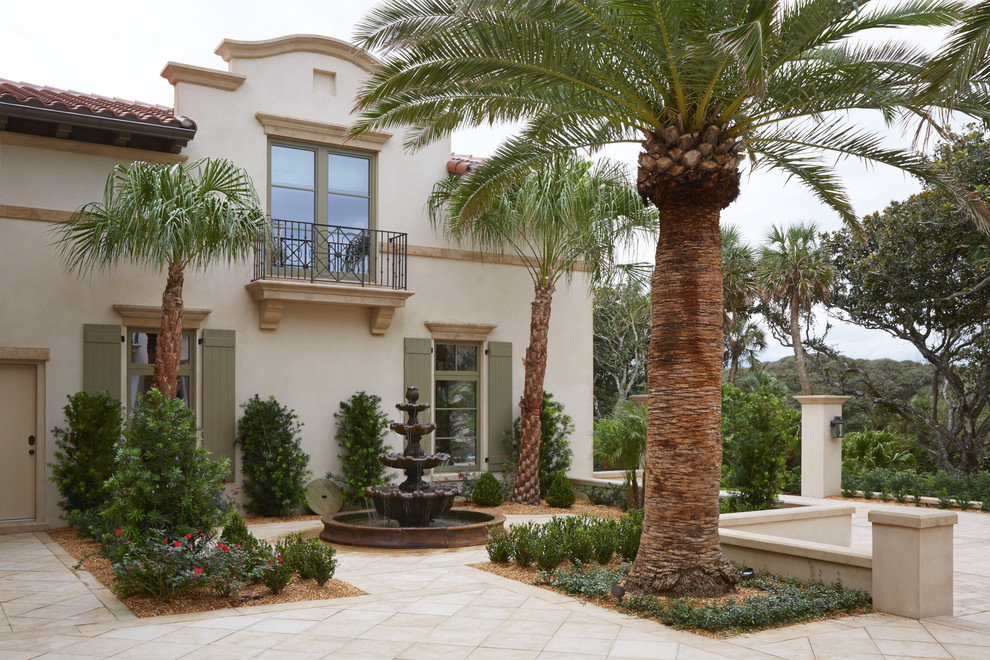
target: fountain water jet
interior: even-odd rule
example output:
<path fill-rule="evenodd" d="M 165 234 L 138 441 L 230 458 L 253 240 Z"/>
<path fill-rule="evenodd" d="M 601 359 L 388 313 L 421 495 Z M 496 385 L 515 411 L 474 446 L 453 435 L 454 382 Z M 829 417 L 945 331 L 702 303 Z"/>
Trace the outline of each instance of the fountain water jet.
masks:
<path fill-rule="evenodd" d="M 419 403 L 418 387 L 407 387 L 406 402 L 395 406 L 409 416 L 405 423 L 397 422 L 390 425 L 391 430 L 405 437 L 407 443 L 402 453 L 383 453 L 377 457 L 384 465 L 405 470 L 406 478 L 398 487 L 372 486 L 365 490 L 366 496 L 372 499 L 376 513 L 385 517 L 384 521 L 370 511 L 329 515 L 323 518 L 324 530 L 320 535 L 323 540 L 344 544 L 378 547 L 455 547 L 485 544 L 490 529 L 502 529 L 504 516 L 464 510 L 451 510 L 452 500 L 463 492 L 462 486 L 433 484 L 423 479 L 424 471 L 448 462 L 450 455 L 443 453 L 426 455 L 420 443 L 423 436 L 437 429 L 434 423 L 420 423 L 418 415 L 429 408 L 429 403 Z"/>

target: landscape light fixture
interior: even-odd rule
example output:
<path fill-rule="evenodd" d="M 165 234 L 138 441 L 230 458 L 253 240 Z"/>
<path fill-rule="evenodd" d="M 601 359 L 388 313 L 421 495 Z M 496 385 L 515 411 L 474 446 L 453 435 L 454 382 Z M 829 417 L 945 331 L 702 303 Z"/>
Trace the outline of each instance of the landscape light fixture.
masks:
<path fill-rule="evenodd" d="M 837 415 L 830 420 L 830 437 L 833 439 L 841 439 L 844 435 L 844 423 L 841 417 Z"/>
<path fill-rule="evenodd" d="M 616 598 L 618 602 L 621 602 L 623 597 L 625 594 L 625 589 L 618 583 L 614 583 L 611 588 L 611 594 Z"/>

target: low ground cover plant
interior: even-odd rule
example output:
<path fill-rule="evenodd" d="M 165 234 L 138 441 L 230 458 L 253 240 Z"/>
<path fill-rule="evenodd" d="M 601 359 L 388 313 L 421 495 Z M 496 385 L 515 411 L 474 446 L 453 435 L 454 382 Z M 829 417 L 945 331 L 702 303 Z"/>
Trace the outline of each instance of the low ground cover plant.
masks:
<path fill-rule="evenodd" d="M 247 511 L 263 516 L 285 516 L 296 512 L 305 502 L 305 485 L 310 472 L 307 468 L 309 457 L 301 448 L 300 424 L 294 411 L 282 405 L 272 396 L 263 400 L 256 394 L 242 405 L 243 414 L 238 423 L 237 443 L 242 446 L 242 466 L 245 474 L 244 489 L 248 499 L 246 505 Z"/>
<path fill-rule="evenodd" d="M 870 611 L 872 604 L 870 595 L 864 591 L 845 588 L 838 584 L 829 585 L 786 578 L 760 573 L 741 582 L 741 587 L 760 590 L 759 594 L 736 598 L 731 597 L 717 602 L 706 602 L 685 598 L 664 598 L 653 596 L 629 596 L 620 603 L 620 608 L 628 613 L 653 619 L 679 629 L 740 633 L 841 614 L 854 614 Z M 572 595 L 588 598 L 605 598 L 610 597 L 612 586 L 624 579 L 630 568 L 631 563 L 623 563 L 620 567 L 577 566 L 559 569 L 541 576 L 541 582 Z"/>

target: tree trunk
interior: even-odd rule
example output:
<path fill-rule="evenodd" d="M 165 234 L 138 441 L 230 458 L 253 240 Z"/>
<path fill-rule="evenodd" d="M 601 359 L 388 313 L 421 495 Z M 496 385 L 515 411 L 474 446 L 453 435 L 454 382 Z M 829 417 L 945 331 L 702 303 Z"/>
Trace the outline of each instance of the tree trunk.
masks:
<path fill-rule="evenodd" d="M 801 338 L 798 301 L 796 296 L 792 296 L 790 303 L 790 329 L 796 364 L 803 395 L 811 395 L 812 391 L 808 374 Z"/>
<path fill-rule="evenodd" d="M 545 282 L 535 287 L 535 297 L 531 306 L 530 342 L 524 360 L 524 390 L 520 401 L 521 419 L 521 435 L 518 468 L 511 497 L 512 502 L 538 505 L 540 501 L 539 466 L 541 430 L 540 417 L 546 368 L 548 332 L 554 286 Z"/>
<path fill-rule="evenodd" d="M 181 355 L 182 314 L 183 308 L 182 292 L 184 279 L 183 268 L 178 264 L 171 264 L 168 269 L 168 280 L 162 299 L 162 318 L 157 342 L 152 385 L 169 398 L 175 398 L 177 392 L 178 372 Z"/>
<path fill-rule="evenodd" d="M 718 530 L 721 465 L 721 401 L 723 317 L 719 212 L 738 194 L 738 173 L 733 177 L 670 190 L 651 197 L 660 210 L 660 228 L 652 286 L 652 326 L 648 363 L 648 440 L 645 467 L 644 528 L 639 551 L 625 585 L 629 592 L 663 595 L 719 596 L 733 591 L 738 577 L 721 552 Z"/>

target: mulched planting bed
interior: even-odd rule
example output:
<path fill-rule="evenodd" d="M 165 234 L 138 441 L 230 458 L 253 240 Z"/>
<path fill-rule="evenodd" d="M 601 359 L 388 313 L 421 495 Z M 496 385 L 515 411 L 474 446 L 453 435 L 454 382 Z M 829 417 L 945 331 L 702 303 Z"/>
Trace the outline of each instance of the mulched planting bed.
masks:
<path fill-rule="evenodd" d="M 138 617 L 148 617 L 217 610 L 238 607 L 316 600 L 324 600 L 354 596 L 365 595 L 363 591 L 343 581 L 331 579 L 321 588 L 314 580 L 300 580 L 297 575 L 281 593 L 274 595 L 264 585 L 250 585 L 241 589 L 239 598 L 223 598 L 206 591 L 192 591 L 181 594 L 171 602 L 163 603 L 150 596 L 138 595 L 120 599 L 129 610 Z M 114 574 L 110 567 L 110 561 L 95 554 L 101 547 L 95 540 L 77 537 L 75 528 L 67 527 L 48 530 L 49 536 L 62 547 L 99 581 L 112 591 Z M 270 522 L 281 522 L 287 519 L 279 518 Z"/>
<path fill-rule="evenodd" d="M 485 562 L 471 565 L 471 567 L 524 583 L 566 595 L 603 608 L 645 618 L 657 619 L 637 610 L 628 608 L 611 596 L 597 597 L 581 596 L 550 585 L 545 580 L 545 576 L 536 566 L 521 567 L 512 562 L 500 564 Z M 746 629 L 710 630 L 660 621 L 662 624 L 712 638 L 723 638 L 766 628 L 778 628 L 816 621 L 828 620 L 869 613 L 873 611 L 869 606 L 864 606 L 848 611 L 837 611 L 821 615 L 806 616 L 798 620 L 768 625 L 755 624 Z M 687 603 L 692 607 L 700 608 L 725 606 L 734 601 L 735 606 L 742 605 L 753 598 L 767 597 L 768 593 L 763 589 L 740 585 L 735 593 L 717 598 L 701 598 L 679 599 L 658 598 L 657 600 L 665 605 L 679 601 Z M 616 569 L 621 563 L 614 559 L 607 567 Z M 574 567 L 566 560 L 560 567 L 565 570 Z"/>
<path fill-rule="evenodd" d="M 544 499 L 539 505 L 532 505 L 512 503 L 507 503 L 494 507 L 483 507 L 470 502 L 455 502 L 453 508 L 474 510 L 505 515 L 547 515 L 586 514 L 600 517 L 619 518 L 626 514 L 621 509 L 613 506 L 597 505 L 585 500 L 578 499 L 570 508 L 557 508 L 547 505 Z"/>

